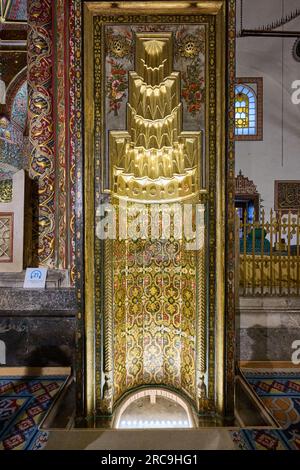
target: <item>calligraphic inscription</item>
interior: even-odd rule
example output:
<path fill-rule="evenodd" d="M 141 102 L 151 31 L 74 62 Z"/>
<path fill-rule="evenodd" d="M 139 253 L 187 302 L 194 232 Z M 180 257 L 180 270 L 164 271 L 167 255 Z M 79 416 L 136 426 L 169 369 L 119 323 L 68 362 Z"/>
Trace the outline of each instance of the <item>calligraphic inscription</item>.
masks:
<path fill-rule="evenodd" d="M 290 210 L 292 211 L 296 211 L 300 210 L 300 180 L 295 180 L 291 181 L 275 181 L 275 210 L 281 210 L 286 211 Z"/>

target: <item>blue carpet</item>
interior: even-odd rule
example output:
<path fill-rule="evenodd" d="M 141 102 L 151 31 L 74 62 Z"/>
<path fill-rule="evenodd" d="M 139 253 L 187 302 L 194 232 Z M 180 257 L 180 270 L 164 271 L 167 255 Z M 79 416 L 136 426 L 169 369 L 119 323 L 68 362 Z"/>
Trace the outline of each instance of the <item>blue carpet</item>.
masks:
<path fill-rule="evenodd" d="M 19 377 L 10 377 L 0 378 L 0 450 L 35 450 L 42 449 L 47 441 L 48 433 L 39 429 L 40 425 L 63 386 L 67 378 L 66 376 Z"/>
<path fill-rule="evenodd" d="M 287 371 L 278 371 L 262 372 L 258 371 L 243 371 L 248 382 L 278 423 L 280 426 L 280 430 L 259 429 L 251 429 L 243 430 L 231 433 L 234 441 L 241 450 L 300 450 L 300 376 L 299 372 Z"/>
<path fill-rule="evenodd" d="M 0 450 L 38 450 L 43 448 L 47 442 L 48 433 L 39 429 L 41 423 L 67 380 L 67 376 L 45 376 L 41 377 L 10 377 L 0 378 Z M 300 450 L 300 374 L 293 372 L 277 372 L 243 371 L 246 379 L 280 425 L 280 430 L 266 429 L 247 429 L 231 432 L 233 440 L 241 450 Z"/>

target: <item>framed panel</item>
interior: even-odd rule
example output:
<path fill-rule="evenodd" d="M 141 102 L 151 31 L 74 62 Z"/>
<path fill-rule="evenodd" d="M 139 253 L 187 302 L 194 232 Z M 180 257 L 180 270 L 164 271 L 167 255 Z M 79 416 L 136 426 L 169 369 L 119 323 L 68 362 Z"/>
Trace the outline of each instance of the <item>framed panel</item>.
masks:
<path fill-rule="evenodd" d="M 12 263 L 13 259 L 13 247 L 14 225 L 14 214 L 11 212 L 0 212 L 0 263 Z"/>
<path fill-rule="evenodd" d="M 300 180 L 275 180 L 274 203 L 274 207 L 276 211 L 289 212 L 287 211 L 295 212 L 300 211 Z"/>

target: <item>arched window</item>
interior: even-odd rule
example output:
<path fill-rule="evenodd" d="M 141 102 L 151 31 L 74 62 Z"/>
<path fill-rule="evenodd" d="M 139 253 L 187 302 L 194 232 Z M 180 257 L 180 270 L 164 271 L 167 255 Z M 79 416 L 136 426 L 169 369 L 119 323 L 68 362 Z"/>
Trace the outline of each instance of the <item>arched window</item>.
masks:
<path fill-rule="evenodd" d="M 257 126 L 257 99 L 254 91 L 250 87 L 242 85 L 237 85 L 235 91 L 235 131 L 236 135 L 255 135 Z"/>
<path fill-rule="evenodd" d="M 235 132 L 236 140 L 262 140 L 262 79 L 260 78 L 243 79 L 239 78 L 235 87 Z"/>

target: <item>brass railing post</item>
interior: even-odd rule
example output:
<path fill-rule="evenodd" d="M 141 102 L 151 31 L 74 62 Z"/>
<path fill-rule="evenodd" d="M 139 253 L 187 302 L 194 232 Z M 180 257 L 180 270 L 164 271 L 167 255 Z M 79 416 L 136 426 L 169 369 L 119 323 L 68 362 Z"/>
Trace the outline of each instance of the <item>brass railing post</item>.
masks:
<path fill-rule="evenodd" d="M 247 251 L 246 247 L 247 239 L 247 214 L 245 210 L 244 214 L 243 223 L 243 271 L 243 294 L 245 297 L 247 290 L 246 285 L 247 279 Z"/>
<path fill-rule="evenodd" d="M 264 209 L 262 209 L 261 216 L 261 250 L 260 269 L 260 273 L 261 273 L 260 277 L 261 289 L 260 289 L 262 297 L 264 294 L 264 241 L 265 221 L 265 213 Z M 259 226 L 259 222 L 258 220 L 258 224 Z"/>
<path fill-rule="evenodd" d="M 269 264 L 270 268 L 270 295 L 274 294 L 273 293 L 273 268 L 274 270 L 273 261 L 273 252 L 274 234 L 273 230 L 274 228 L 274 218 L 273 209 L 271 209 L 270 214 L 270 260 Z"/>

